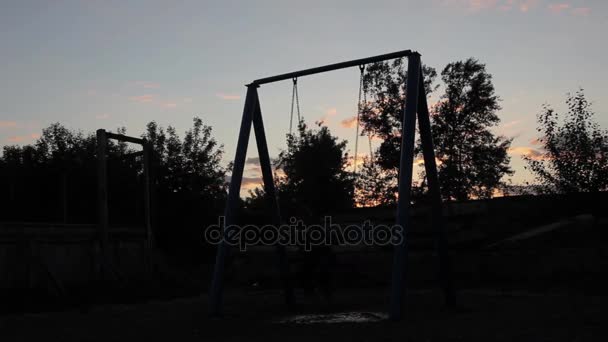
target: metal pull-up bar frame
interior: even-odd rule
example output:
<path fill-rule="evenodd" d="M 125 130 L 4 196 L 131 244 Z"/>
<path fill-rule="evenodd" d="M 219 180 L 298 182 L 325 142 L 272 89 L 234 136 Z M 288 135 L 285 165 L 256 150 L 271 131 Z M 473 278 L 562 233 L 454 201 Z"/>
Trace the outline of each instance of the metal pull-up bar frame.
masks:
<path fill-rule="evenodd" d="M 266 198 L 273 213 L 273 224 L 281 225 L 281 219 L 267 145 L 257 89 L 260 85 L 299 77 L 399 58 L 408 57 L 408 75 L 406 89 L 405 109 L 403 117 L 399 180 L 399 193 L 396 224 L 402 227 L 403 238 L 400 244 L 395 246 L 391 286 L 391 297 L 389 313 L 391 319 L 396 320 L 401 318 L 404 304 L 407 249 L 406 234 L 410 224 L 410 201 L 414 154 L 416 117 L 419 117 L 419 127 L 429 192 L 432 198 L 432 224 L 436 239 L 436 247 L 440 263 L 439 276 L 445 296 L 446 304 L 453 305 L 456 300 L 450 277 L 450 263 L 447 251 L 447 244 L 443 226 L 442 208 L 428 108 L 424 86 L 420 53 L 408 50 L 343 62 L 255 80 L 249 84 L 242 118 L 225 213 L 225 226 L 235 225 L 248 143 L 253 124 L 263 177 Z M 214 271 L 210 291 L 209 314 L 216 315 L 220 314 L 225 262 L 229 248 L 223 240 L 218 246 Z M 291 309 L 295 304 L 295 298 L 289 279 L 289 267 L 284 246 L 277 244 L 278 264 L 283 285 L 286 303 Z"/>

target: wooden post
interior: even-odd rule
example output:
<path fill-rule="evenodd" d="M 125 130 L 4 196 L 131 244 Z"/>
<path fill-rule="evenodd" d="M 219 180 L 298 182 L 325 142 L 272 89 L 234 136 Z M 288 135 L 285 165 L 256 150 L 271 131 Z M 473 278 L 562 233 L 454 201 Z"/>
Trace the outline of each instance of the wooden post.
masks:
<path fill-rule="evenodd" d="M 248 86 L 240 129 L 236 152 L 229 188 L 227 203 L 225 211 L 225 223 L 226 227 L 236 223 L 237 213 L 240 196 L 240 191 L 246 157 L 247 148 L 250 135 L 253 116 L 257 99 L 256 85 Z M 217 249 L 213 278 L 210 289 L 209 313 L 215 317 L 221 313 L 221 303 L 223 288 L 223 281 L 225 262 L 228 252 L 228 247 L 223 240 L 218 246 Z"/>
<path fill-rule="evenodd" d="M 407 258 L 407 232 L 410 222 L 410 200 L 414 155 L 415 133 L 416 116 L 418 101 L 420 65 L 420 54 L 414 53 L 408 57 L 408 74 L 406 88 L 406 100 L 402 126 L 402 134 L 398 189 L 397 224 L 402 227 L 402 239 L 400 244 L 395 246 L 393 263 L 389 317 L 393 320 L 401 320 L 405 291 L 406 266 Z"/>
<path fill-rule="evenodd" d="M 429 191 L 429 195 L 431 199 L 432 215 L 431 219 L 435 237 L 435 246 L 439 261 L 439 277 L 440 285 L 444 292 L 445 302 L 447 306 L 454 306 L 456 303 L 455 293 L 452 282 L 451 273 L 451 263 L 448 252 L 447 240 L 445 234 L 441 195 L 434 150 L 429 111 L 424 86 L 424 82 L 419 82 L 419 105 L 418 109 L 419 131 L 423 154 L 425 170 Z M 422 68 L 420 74 L 420 79 L 423 80 Z"/>
<path fill-rule="evenodd" d="M 273 223 L 277 228 L 282 223 L 280 209 L 278 204 L 276 192 L 268 150 L 263 121 L 257 89 L 253 89 L 256 99 L 255 111 L 253 117 L 253 124 L 264 184 L 264 190 L 269 207 L 272 212 L 272 219 Z M 289 264 L 286 253 L 285 246 L 277 243 L 278 266 L 283 287 L 285 300 L 288 307 L 291 310 L 295 309 L 295 297 L 291 285 L 289 275 Z"/>

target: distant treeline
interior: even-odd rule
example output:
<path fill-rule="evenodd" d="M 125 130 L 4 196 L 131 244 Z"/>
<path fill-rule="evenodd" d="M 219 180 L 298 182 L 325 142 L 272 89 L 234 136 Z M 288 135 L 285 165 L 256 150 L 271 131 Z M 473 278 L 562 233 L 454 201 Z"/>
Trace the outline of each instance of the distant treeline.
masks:
<path fill-rule="evenodd" d="M 97 155 L 95 134 L 72 131 L 57 123 L 44 129 L 40 138 L 33 145 L 19 146 L 5 146 L 0 163 L 0 187 L 3 191 L 0 197 L 0 221 L 58 222 L 75 224 L 97 222 Z M 201 229 L 215 220 L 223 208 L 226 192 L 225 176 L 226 170 L 221 164 L 222 149 L 211 135 L 211 127 L 204 125 L 200 118 L 195 118 L 192 126 L 181 139 L 173 127 L 161 128 L 154 122 L 149 123 L 143 136 L 153 145 L 152 169 L 154 176 L 152 209 L 158 245 L 178 252 L 191 252 L 200 249 Z M 109 140 L 108 145 L 109 213 L 110 225 L 143 226 L 143 163 L 140 157 L 130 156 L 136 150 L 128 144 Z M 127 133 L 123 127 L 117 133 Z"/>
<path fill-rule="evenodd" d="M 296 132 L 287 136 L 287 147 L 274 162 L 276 187 L 283 217 L 298 217 L 315 223 L 323 216 L 358 206 L 390 206 L 395 204 L 401 135 L 401 117 L 403 113 L 407 73 L 402 59 L 368 66 L 362 82 L 367 99 L 360 108 L 362 134 L 380 139 L 379 147 L 365 161 L 357 176 L 351 172 L 353 159 L 346 149 L 346 142 L 332 135 L 327 126 L 310 127 L 301 121 Z M 504 177 L 513 174 L 508 153 L 512 139 L 494 134 L 492 128 L 499 123 L 500 98 L 495 94 L 492 78 L 481 62 L 471 58 L 448 64 L 440 73 L 444 91 L 438 103 L 431 108 L 431 119 L 442 195 L 445 200 L 465 200 L 473 198 L 488 198 L 506 187 Z M 0 161 L 0 220 L 77 223 L 97 223 L 97 173 L 96 138 L 94 134 L 73 131 L 57 123 L 44 129 L 40 138 L 33 145 L 5 146 Z M 223 149 L 213 137 L 211 128 L 195 117 L 192 126 L 181 138 L 173 127 L 163 128 L 151 121 L 141 136 L 151 143 L 154 153 L 151 163 L 154 181 L 152 208 L 156 239 L 160 246 L 182 253 L 200 251 L 201 229 L 216 221 L 223 210 L 227 192 L 226 177 L 231 168 L 222 164 Z M 589 104 L 581 90 L 567 98 L 568 112 L 562 120 L 551 107 L 545 106 L 538 117 L 539 133 L 537 152 L 525 157 L 528 167 L 536 177 L 536 191 L 569 193 L 606 191 L 608 187 L 608 134 L 596 124 Z M 108 141 L 109 209 L 110 225 L 143 225 L 143 174 L 141 157 L 131 155 L 135 150 L 127 144 Z M 262 209 L 267 205 L 263 189 L 257 188 L 241 205 L 247 220 L 268 220 Z M 424 83 L 427 94 L 438 90 L 436 70 L 424 65 Z M 426 187 L 423 172 L 414 185 L 414 200 L 424 199 Z M 127 134 L 122 127 L 115 133 Z"/>

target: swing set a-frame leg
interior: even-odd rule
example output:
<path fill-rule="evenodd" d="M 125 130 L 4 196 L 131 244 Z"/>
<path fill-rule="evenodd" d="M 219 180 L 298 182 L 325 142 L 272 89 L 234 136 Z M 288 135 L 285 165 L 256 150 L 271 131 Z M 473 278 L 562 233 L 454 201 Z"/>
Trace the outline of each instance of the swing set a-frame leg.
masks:
<path fill-rule="evenodd" d="M 273 219 L 276 224 L 280 223 L 280 214 L 277 201 L 264 129 L 256 85 L 249 85 L 247 92 L 235 157 L 225 213 L 225 227 L 237 224 L 237 214 L 240 195 L 240 191 L 246 158 L 248 143 L 253 123 L 264 182 L 264 187 L 270 206 L 273 211 Z M 229 251 L 229 246 L 223 241 L 218 245 L 213 276 L 209 294 L 209 311 L 210 315 L 216 316 L 221 314 L 224 272 L 226 259 Z M 295 302 L 293 292 L 289 282 L 289 267 L 285 251 L 282 246 L 277 246 L 278 262 L 284 289 L 285 297 L 288 307 L 292 308 Z"/>
<path fill-rule="evenodd" d="M 453 307 L 456 305 L 456 296 L 451 277 L 451 262 L 448 253 L 447 239 L 445 233 L 445 225 L 442 207 L 442 203 L 433 143 L 429 111 L 423 82 L 419 82 L 419 100 L 418 113 L 419 131 L 423 154 L 425 171 L 428 187 L 429 195 L 431 199 L 431 220 L 435 238 L 435 247 L 439 262 L 439 281 L 443 291 L 446 306 Z"/>
<path fill-rule="evenodd" d="M 276 227 L 280 226 L 282 222 L 280 210 L 278 203 L 267 144 L 262 115 L 258 96 L 256 90 L 255 94 L 257 99 L 253 119 L 253 124 L 260 161 L 260 164 L 263 177 L 265 196 L 269 207 L 272 212 L 272 222 Z M 289 265 L 285 248 L 282 244 L 277 244 L 278 266 L 282 284 L 284 290 L 285 302 L 290 310 L 295 309 L 295 296 L 291 284 L 289 274 Z"/>
<path fill-rule="evenodd" d="M 401 148 L 398 189 L 397 219 L 396 224 L 401 227 L 402 238 L 399 244 L 395 246 L 394 250 L 389 317 L 392 320 L 400 320 L 402 316 L 402 312 L 404 304 L 406 277 L 407 247 L 407 233 L 410 223 L 410 207 L 411 189 L 414 154 L 416 114 L 417 110 L 420 70 L 420 55 L 416 53 L 408 56 L 408 75 L 406 87 L 406 100 L 402 124 Z"/>
<path fill-rule="evenodd" d="M 439 260 L 439 278 L 445 297 L 445 301 L 448 306 L 454 306 L 456 301 L 454 288 L 451 279 L 451 266 L 447 250 L 447 241 L 445 237 L 441 197 L 436 166 L 429 114 L 421 63 L 419 54 L 414 54 L 408 57 L 408 75 L 406 87 L 406 101 L 403 119 L 400 163 L 397 217 L 397 224 L 402 230 L 402 239 L 400 244 L 395 247 L 393 263 L 391 296 L 389 316 L 392 320 L 401 320 L 406 291 L 407 233 L 410 223 L 411 189 L 414 155 L 416 117 L 419 117 L 419 127 L 425 166 L 426 176 L 432 203 L 432 224 L 435 236 L 435 245 Z"/>

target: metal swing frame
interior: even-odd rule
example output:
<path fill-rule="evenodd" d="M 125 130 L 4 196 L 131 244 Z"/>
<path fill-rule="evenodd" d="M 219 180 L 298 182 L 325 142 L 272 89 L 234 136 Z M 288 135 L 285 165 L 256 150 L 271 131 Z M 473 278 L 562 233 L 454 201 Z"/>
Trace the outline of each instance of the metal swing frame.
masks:
<path fill-rule="evenodd" d="M 236 224 L 237 208 L 251 129 L 253 125 L 263 178 L 265 192 L 272 211 L 272 224 L 281 225 L 280 209 L 278 205 L 261 110 L 257 90 L 261 85 L 331 71 L 404 57 L 408 57 L 408 73 L 403 120 L 398 189 L 398 202 L 396 216 L 396 224 L 402 226 L 405 238 L 410 224 L 411 188 L 414 154 L 416 116 L 418 121 L 428 187 L 432 202 L 432 225 L 435 235 L 435 245 L 439 260 L 439 277 L 446 304 L 451 306 L 455 304 L 455 295 L 451 279 L 451 265 L 447 250 L 447 244 L 444 228 L 442 208 L 428 106 L 424 86 L 420 53 L 409 50 L 405 50 L 392 53 L 327 65 L 255 80 L 247 85 L 247 91 L 234 163 L 225 213 L 225 227 Z M 400 244 L 395 246 L 393 261 L 389 315 L 392 320 L 401 320 L 404 305 L 407 251 L 407 240 L 404 238 Z M 225 262 L 229 247 L 223 240 L 218 246 L 210 294 L 209 310 L 211 315 L 221 314 Z M 289 280 L 289 267 L 284 245 L 277 245 L 278 263 L 286 303 L 290 309 L 295 307 L 295 296 Z"/>

